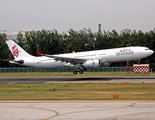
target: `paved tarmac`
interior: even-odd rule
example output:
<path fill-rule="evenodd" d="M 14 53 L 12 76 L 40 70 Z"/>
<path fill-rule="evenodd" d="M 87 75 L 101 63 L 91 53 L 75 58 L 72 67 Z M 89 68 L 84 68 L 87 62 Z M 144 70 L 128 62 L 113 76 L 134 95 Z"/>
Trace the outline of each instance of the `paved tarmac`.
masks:
<path fill-rule="evenodd" d="M 58 100 L 60 101 L 0 101 L 0 120 L 42 120 L 40 119 L 49 120 L 155 120 L 155 101 L 148 101 L 142 100 L 144 101 L 137 100 L 139 101 L 131 100 L 126 101 L 118 100 L 120 101 L 115 100 L 109 101 L 84 101 L 86 100 L 80 101 L 64 101 Z M 143 82 L 155 82 L 155 77 L 85 77 L 79 78 L 0 78 L 0 83 L 3 84 L 24 83 L 40 83 L 61 82 L 63 83 L 68 82 L 95 82 Z"/>
<path fill-rule="evenodd" d="M 155 77 L 71 77 L 67 78 L 0 78 L 0 84 L 19 84 L 23 83 L 21 84 L 30 83 L 45 83 L 60 82 L 65 83 L 67 82 L 72 83 L 70 82 L 75 83 L 79 83 L 94 82 L 92 83 L 99 82 L 155 82 Z"/>
<path fill-rule="evenodd" d="M 122 100 L 116 101 L 118 100 L 106 101 L 63 101 L 59 100 L 61 101 L 0 101 L 0 120 L 44 120 L 95 120 L 155 120 L 155 101 L 142 101 L 136 100 L 138 101 L 132 100 L 128 100 L 126 101 Z"/>

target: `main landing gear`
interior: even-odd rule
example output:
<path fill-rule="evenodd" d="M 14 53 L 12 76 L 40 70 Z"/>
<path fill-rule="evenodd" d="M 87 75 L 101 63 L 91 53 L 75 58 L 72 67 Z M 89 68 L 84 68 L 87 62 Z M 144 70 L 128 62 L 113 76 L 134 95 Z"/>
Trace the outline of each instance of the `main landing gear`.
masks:
<path fill-rule="evenodd" d="M 79 68 L 76 69 L 78 70 L 73 71 L 73 74 L 77 74 L 78 71 L 80 74 L 83 74 L 84 71 L 87 71 L 87 68 L 83 67 L 83 69 Z"/>

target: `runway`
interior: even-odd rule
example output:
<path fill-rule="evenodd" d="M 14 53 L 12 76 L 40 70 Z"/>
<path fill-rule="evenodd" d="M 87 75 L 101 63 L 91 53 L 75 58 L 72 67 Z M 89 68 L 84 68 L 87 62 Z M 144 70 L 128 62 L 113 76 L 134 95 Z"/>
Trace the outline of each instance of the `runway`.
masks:
<path fill-rule="evenodd" d="M 75 100 L 74 101 L 68 100 L 62 100 L 54 101 L 56 100 L 48 101 L 40 101 L 34 100 L 36 101 L 0 101 L 0 120 L 6 120 L 4 119 L 11 120 L 45 120 L 155 120 L 155 100 L 150 101 L 149 99 L 148 101 L 142 100 L 98 100 L 94 101 L 80 100 L 79 101 Z M 92 82 L 96 83 L 101 82 L 149 82 L 155 82 L 155 77 L 80 77 L 78 78 L 0 78 L 0 84 L 18 84 L 23 83 L 21 84 L 30 83 L 48 83 L 57 82 L 66 83 L 66 82 L 70 83 L 74 83 Z"/>
<path fill-rule="evenodd" d="M 155 120 L 155 101 L 137 101 L 133 100 L 123 101 L 111 100 L 113 101 L 0 101 L 0 120 L 6 119 L 9 120 L 22 120 L 20 119 L 29 120 L 58 120 Z"/>
<path fill-rule="evenodd" d="M 0 84 L 18 84 L 35 83 L 51 83 L 55 82 L 54 83 L 58 82 L 65 83 L 85 83 L 90 82 L 94 83 L 99 82 L 155 82 L 155 77 L 69 77 L 63 78 L 59 77 L 61 78 L 0 78 Z"/>

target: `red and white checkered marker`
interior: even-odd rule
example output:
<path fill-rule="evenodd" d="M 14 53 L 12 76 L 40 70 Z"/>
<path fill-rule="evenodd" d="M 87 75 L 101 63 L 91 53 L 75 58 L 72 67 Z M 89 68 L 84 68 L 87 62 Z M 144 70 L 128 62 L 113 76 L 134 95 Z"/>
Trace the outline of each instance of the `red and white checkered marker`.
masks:
<path fill-rule="evenodd" d="M 139 64 L 134 64 L 133 67 L 133 72 L 136 73 L 146 73 L 150 72 L 150 68 L 149 64 L 143 64 L 137 65 Z"/>

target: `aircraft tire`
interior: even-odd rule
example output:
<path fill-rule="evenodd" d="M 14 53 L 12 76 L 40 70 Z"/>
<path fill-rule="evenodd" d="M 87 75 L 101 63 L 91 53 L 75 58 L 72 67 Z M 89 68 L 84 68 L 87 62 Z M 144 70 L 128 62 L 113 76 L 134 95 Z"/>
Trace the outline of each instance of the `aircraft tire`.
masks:
<path fill-rule="evenodd" d="M 84 74 L 83 73 L 82 69 L 81 71 L 79 71 L 80 74 Z"/>
<path fill-rule="evenodd" d="M 73 74 L 77 74 L 77 71 L 73 71 Z"/>
<path fill-rule="evenodd" d="M 82 70 L 79 68 L 78 67 L 77 72 L 80 72 Z"/>

